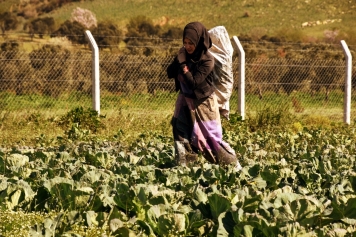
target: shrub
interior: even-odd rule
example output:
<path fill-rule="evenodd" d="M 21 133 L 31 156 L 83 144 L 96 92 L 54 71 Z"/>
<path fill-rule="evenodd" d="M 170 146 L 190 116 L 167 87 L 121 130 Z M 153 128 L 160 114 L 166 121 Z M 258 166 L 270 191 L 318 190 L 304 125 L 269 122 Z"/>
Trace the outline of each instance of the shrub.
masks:
<path fill-rule="evenodd" d="M 120 31 L 116 25 L 110 22 L 100 22 L 96 28 L 94 29 L 92 33 L 94 38 L 100 49 L 117 47 L 120 42 L 121 41 L 123 36 L 123 32 L 121 30 Z"/>
<path fill-rule="evenodd" d="M 71 16 L 71 21 L 73 22 L 77 22 L 79 23 L 87 29 L 89 29 L 97 27 L 97 20 L 95 14 L 93 13 L 89 10 L 80 8 L 81 7 L 78 7 L 74 9 Z"/>
<path fill-rule="evenodd" d="M 2 52 L 7 51 L 16 51 L 16 53 L 19 49 L 19 43 L 17 41 L 13 40 L 11 40 L 3 42 L 0 46 Z"/>
<path fill-rule="evenodd" d="M 43 35 L 51 33 L 54 29 L 55 23 L 53 17 L 47 17 L 43 18 L 37 18 L 31 21 L 28 26 L 29 30 L 29 34 L 31 35 L 31 39 L 32 39 L 34 34 L 38 34 L 40 38 L 43 38 Z"/>
<path fill-rule="evenodd" d="M 85 44 L 88 42 L 87 41 L 84 34 L 85 30 L 86 30 L 84 26 L 78 22 L 74 21 L 75 22 L 68 20 L 61 24 L 60 26 L 57 30 L 51 33 L 51 37 L 62 37 L 66 36 L 72 43 L 77 44 Z"/>
<path fill-rule="evenodd" d="M 324 33 L 324 41 L 328 43 L 335 43 L 336 41 L 337 35 L 338 37 L 339 31 L 337 30 L 325 30 Z"/>
<path fill-rule="evenodd" d="M 173 26 L 169 28 L 168 28 L 166 32 L 162 33 L 161 37 L 166 38 L 166 40 L 182 39 L 181 38 L 183 33 L 183 29 L 179 27 Z"/>
<path fill-rule="evenodd" d="M 127 31 L 125 41 L 127 45 L 128 50 L 133 54 L 143 54 L 148 56 L 153 54 L 153 48 L 148 46 L 154 45 L 156 42 L 152 41 L 152 37 L 156 36 L 157 38 L 160 34 L 162 28 L 158 25 L 154 25 L 152 20 L 144 16 L 138 16 L 131 19 L 127 25 Z"/>
<path fill-rule="evenodd" d="M 167 52 L 170 55 L 176 55 L 177 51 L 177 48 L 182 45 L 181 40 L 183 32 L 183 29 L 179 27 L 173 26 L 166 29 L 166 31 L 161 34 L 162 40 L 163 40 L 162 45 L 167 45 L 163 47 L 167 49 L 166 53 Z"/>
<path fill-rule="evenodd" d="M 41 69 L 50 61 L 58 57 L 57 53 L 58 54 L 62 51 L 62 47 L 59 45 L 44 45 L 42 48 L 35 50 L 32 51 L 29 55 L 31 62 L 32 67 L 36 69 Z M 64 52 L 69 53 L 69 51 L 68 50 L 64 50 Z M 42 59 L 45 58 L 46 60 Z"/>
<path fill-rule="evenodd" d="M 302 42 L 305 40 L 306 36 L 304 32 L 300 29 L 286 28 L 281 28 L 277 30 L 276 31 L 274 34 L 276 36 L 281 37 L 283 41 L 288 42 Z"/>
<path fill-rule="evenodd" d="M 23 17 L 25 19 L 31 19 L 38 17 L 39 14 L 35 5 L 26 3 L 21 3 L 17 10 L 17 16 Z"/>
<path fill-rule="evenodd" d="M 249 118 L 249 124 L 251 131 L 255 131 L 262 128 L 268 128 L 266 129 L 273 127 L 278 126 L 282 127 L 287 125 L 290 121 L 292 121 L 291 117 L 292 115 L 290 111 L 290 107 L 289 103 L 282 102 L 284 103 L 280 103 L 280 106 L 276 106 L 269 104 L 264 104 L 257 108 L 256 112 L 254 115 L 250 115 Z"/>
<path fill-rule="evenodd" d="M 5 35 L 5 32 L 11 30 L 16 29 L 16 26 L 17 28 L 19 22 L 15 14 L 9 12 L 5 12 L 1 14 L 0 15 L 0 28 L 1 30 L 3 35 Z"/>
<path fill-rule="evenodd" d="M 89 108 L 85 109 L 82 107 L 77 107 L 66 114 L 59 119 L 58 125 L 62 127 L 65 131 L 65 133 L 69 139 L 77 139 L 79 138 L 84 139 L 83 135 L 88 134 L 91 132 L 94 133 L 98 132 L 101 129 L 105 128 L 105 125 L 100 120 L 105 117 L 101 115 L 99 116 L 97 111 Z"/>
<path fill-rule="evenodd" d="M 68 68 L 70 63 L 67 59 L 70 57 L 70 53 L 68 49 L 64 49 L 59 45 L 44 45 L 43 47 L 37 50 L 33 50 L 29 55 L 32 67 L 38 72 L 39 70 L 41 75 L 42 91 L 43 94 L 56 97 L 65 92 L 69 85 L 67 81 L 66 81 L 69 77 L 68 72 L 69 74 Z"/>

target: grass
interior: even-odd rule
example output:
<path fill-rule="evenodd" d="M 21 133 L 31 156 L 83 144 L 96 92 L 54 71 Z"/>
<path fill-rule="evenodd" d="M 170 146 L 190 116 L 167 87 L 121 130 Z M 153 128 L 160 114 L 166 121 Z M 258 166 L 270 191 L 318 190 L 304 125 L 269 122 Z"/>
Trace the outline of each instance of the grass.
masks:
<path fill-rule="evenodd" d="M 219 25 L 225 26 L 231 35 L 250 34 L 254 32 L 263 32 L 269 35 L 276 35 L 288 29 L 294 29 L 299 31 L 299 34 L 323 37 L 323 31 L 326 29 L 338 29 L 345 32 L 351 32 L 355 27 L 356 22 L 354 17 L 355 1 L 314 0 L 300 1 L 288 0 L 284 1 L 274 0 L 267 1 L 253 0 L 238 1 L 218 0 L 168 0 L 163 2 L 158 0 L 123 0 L 119 2 L 114 0 L 93 0 L 91 1 L 84 1 L 67 4 L 60 8 L 43 16 L 49 16 L 53 17 L 58 25 L 69 19 L 74 8 L 79 7 L 87 9 L 93 12 L 99 21 L 109 20 L 115 22 L 120 27 L 124 29 L 130 18 L 140 15 L 144 15 L 150 18 L 157 24 L 165 25 L 165 24 L 183 27 L 187 23 L 191 21 L 201 21 L 209 28 Z M 322 21 L 329 19 L 340 19 L 343 21 L 301 29 L 302 22 Z M 8 9 L 16 0 L 6 0 L 2 2 L 2 10 Z"/>
<path fill-rule="evenodd" d="M 0 141 L 3 146 L 14 145 L 52 145 L 58 142 L 57 137 L 66 137 L 66 129 L 58 125 L 59 121 L 70 111 L 78 107 L 91 108 L 91 99 L 86 95 L 65 95 L 56 99 L 38 95 L 17 96 L 10 94 L 0 94 L 3 102 L 0 111 Z M 112 140 L 119 139 L 124 142 L 130 143 L 136 139 L 138 135 L 147 132 L 156 132 L 165 136 L 172 136 L 170 120 L 173 113 L 176 93 L 161 92 L 154 96 L 149 94 L 114 95 L 103 93 L 101 99 L 101 113 L 104 117 L 100 120 L 106 125 L 94 135 L 98 138 L 106 140 Z M 343 96 L 341 92 L 332 92 L 329 97 L 331 101 L 325 102 L 322 92 L 312 97 L 300 91 L 289 96 L 282 94 L 271 94 L 265 93 L 263 100 L 258 99 L 258 95 L 246 94 L 246 119 L 254 126 L 290 126 L 294 123 L 299 122 L 305 126 L 314 126 L 317 121 L 322 121 L 322 124 L 343 123 Z M 237 114 L 237 92 L 233 92 L 230 102 L 231 114 Z"/>
<path fill-rule="evenodd" d="M 29 231 L 34 224 L 39 223 L 40 223 L 49 215 L 44 213 L 35 213 L 37 212 L 26 213 L 22 211 L 19 211 L 15 212 L 6 210 L 7 211 L 0 211 L 0 223 L 2 223 L 2 226 L 0 228 L 0 235 L 3 236 L 15 236 L 22 237 L 29 236 Z"/>
<path fill-rule="evenodd" d="M 21 145 L 37 145 L 41 146 L 46 145 L 53 145 L 58 137 L 65 137 L 65 130 L 58 125 L 58 122 L 63 115 L 55 114 L 51 114 L 47 111 L 41 109 L 41 112 L 34 113 L 28 112 L 21 112 L 23 113 L 14 112 L 4 113 L 0 115 L 0 140 L 2 146 Z M 118 134 L 123 141 L 132 142 L 139 134 L 153 130 L 165 135 L 171 136 L 171 130 L 169 125 L 171 114 L 152 114 L 145 116 L 141 113 L 133 113 L 118 111 L 112 111 L 108 113 L 104 112 L 105 118 L 101 119 L 105 126 L 106 127 L 95 134 L 98 138 L 104 139 L 115 140 Z M 122 130 L 125 134 L 120 134 Z"/>
<path fill-rule="evenodd" d="M 203 21 L 209 28 L 219 25 L 224 25 L 231 34 L 237 35 L 243 33 L 248 33 L 253 29 L 257 27 L 265 28 L 268 34 L 272 34 L 278 29 L 286 27 L 296 28 L 300 28 L 303 22 L 339 18 L 345 20 L 339 24 L 335 24 L 330 27 L 335 27 L 346 28 L 350 21 L 356 22 L 352 17 L 352 7 L 355 7 L 355 3 L 347 1 L 339 2 L 330 0 L 328 1 L 317 0 L 313 1 L 262 1 L 255 0 L 237 1 L 228 1 L 204 0 L 192 1 L 182 0 L 178 1 L 174 0 L 168 0 L 163 2 L 155 0 L 145 1 L 138 0 L 132 1 L 121 1 L 119 5 L 115 0 L 95 0 L 82 2 L 78 4 L 70 4 L 51 14 L 56 20 L 61 21 L 68 19 L 73 8 L 77 6 L 91 10 L 95 13 L 99 21 L 109 19 L 123 26 L 132 16 L 141 15 L 145 15 L 153 19 L 158 22 L 164 17 L 168 18 L 169 23 L 182 27 L 189 21 Z M 318 32 L 318 28 L 315 29 L 309 33 Z M 245 17 L 247 12 L 250 17 Z"/>
<path fill-rule="evenodd" d="M 168 20 L 168 24 L 183 27 L 188 21 L 201 21 L 209 28 L 219 25 L 224 25 L 231 36 L 246 34 L 261 36 L 261 34 L 276 35 L 287 35 L 289 40 L 294 41 L 304 40 L 309 37 L 323 38 L 325 29 L 339 30 L 355 36 L 356 20 L 354 13 L 356 1 L 288 0 L 284 1 L 274 0 L 269 1 L 255 0 L 236 1 L 222 0 L 168 0 L 163 2 L 156 0 L 93 0 L 69 4 L 46 16 L 53 16 L 58 24 L 70 18 L 72 10 L 77 6 L 90 10 L 95 13 L 99 21 L 108 20 L 115 22 L 124 29 L 129 19 L 138 15 L 148 16 L 158 23 Z M 0 147 L 21 146 L 50 146 L 58 144 L 58 137 L 65 137 L 66 130 L 58 125 L 58 120 L 72 109 L 80 106 L 91 107 L 91 98 L 85 95 L 68 95 L 55 99 L 48 97 L 36 95 L 16 96 L 12 94 L 0 94 Z M 91 137 L 95 139 L 119 140 L 127 144 L 133 143 L 141 133 L 155 132 L 163 136 L 172 136 L 170 121 L 173 111 L 175 94 L 159 94 L 155 96 L 144 94 L 136 94 L 129 96 L 111 95 L 104 92 L 101 103 L 101 114 L 106 116 L 101 120 L 106 127 Z M 257 107 L 261 102 L 257 95 L 247 94 L 246 103 L 248 112 L 247 123 L 250 129 L 262 129 L 268 126 L 273 130 L 273 126 L 281 126 L 298 132 L 306 126 L 318 126 L 329 129 L 334 124 L 342 121 L 342 102 L 343 96 L 338 92 L 330 94 L 330 102 L 325 102 L 323 94 L 318 94 L 312 98 L 308 95 L 301 93 L 288 97 L 284 95 L 264 95 L 264 105 Z M 0 211 L 0 236 L 29 236 L 28 232 L 31 226 L 44 220 L 49 214 L 4 211 Z M 342 22 L 305 28 L 300 28 L 301 22 L 329 19 L 341 18 Z M 102 234 L 100 229 L 80 226 L 73 226 L 73 230 L 78 232 L 85 236 L 98 236 Z M 24 41 L 22 47 L 27 51 L 39 48 L 48 38 L 41 40 L 34 38 L 35 42 Z M 234 93 L 231 100 L 232 119 L 236 118 L 237 104 L 237 93 Z M 9 8 L 14 3 L 21 0 L 6 0 L 1 2 L 0 13 Z M 223 119 L 223 128 L 227 130 L 238 129 L 229 122 Z M 278 109 L 281 104 L 289 106 Z M 17 33 L 12 37 L 19 37 Z"/>
<path fill-rule="evenodd" d="M 25 237 L 32 236 L 29 230 L 33 229 L 36 224 L 41 223 L 47 218 L 53 218 L 57 216 L 57 213 L 26 212 L 20 210 L 15 212 L 13 211 L 6 210 L 4 211 L 0 211 L 0 224 L 1 222 L 0 231 L 0 236 L 12 237 L 16 236 L 17 237 Z M 105 233 L 100 227 L 89 227 L 82 225 L 75 224 L 71 227 L 73 232 L 81 234 L 83 236 L 100 236 Z M 46 236 L 50 236 L 47 233 Z"/>

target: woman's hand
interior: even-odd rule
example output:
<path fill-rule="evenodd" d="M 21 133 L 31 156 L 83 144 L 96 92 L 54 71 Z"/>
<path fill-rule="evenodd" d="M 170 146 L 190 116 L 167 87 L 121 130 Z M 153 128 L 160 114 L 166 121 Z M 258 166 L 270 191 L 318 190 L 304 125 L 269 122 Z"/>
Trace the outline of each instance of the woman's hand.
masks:
<path fill-rule="evenodd" d="M 186 51 L 184 47 L 183 47 L 179 49 L 177 58 L 179 63 L 181 64 L 182 63 L 186 61 Z"/>

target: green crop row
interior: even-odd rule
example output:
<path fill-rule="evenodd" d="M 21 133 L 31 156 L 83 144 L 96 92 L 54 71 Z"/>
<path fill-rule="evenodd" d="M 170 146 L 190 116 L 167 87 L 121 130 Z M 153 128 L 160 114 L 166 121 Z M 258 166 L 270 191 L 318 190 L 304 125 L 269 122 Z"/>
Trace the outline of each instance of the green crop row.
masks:
<path fill-rule="evenodd" d="M 79 107 L 58 118 L 57 124 L 65 132 L 50 141 L 43 135 L 36 145 L 18 145 L 3 146 L 0 151 L 0 226 L 1 236 L 10 236 L 22 230 L 23 235 L 40 236 L 54 235 L 59 236 L 92 236 L 104 234 L 111 236 L 324 236 L 354 236 L 356 219 L 354 209 L 356 204 L 355 143 L 355 126 L 335 123 L 303 125 L 288 115 L 269 109 L 260 112 L 271 114 L 260 119 L 256 116 L 243 122 L 239 116 L 232 114 L 230 121 L 223 120 L 224 138 L 236 151 L 243 169 L 236 173 L 232 167 L 208 164 L 200 155 L 199 160 L 183 168 L 174 164 L 174 150 L 171 135 L 163 133 L 163 128 L 169 128 L 169 124 L 160 124 L 162 131 L 158 128 L 145 131 L 138 126 L 139 133 L 130 133 L 131 140 L 127 138 L 124 130 L 118 130 L 115 136 L 105 139 L 97 135 L 98 130 L 105 129 L 105 119 L 92 110 Z M 18 219 L 7 213 L 14 213 L 22 217 Z M 36 115 L 31 120 L 36 122 Z"/>

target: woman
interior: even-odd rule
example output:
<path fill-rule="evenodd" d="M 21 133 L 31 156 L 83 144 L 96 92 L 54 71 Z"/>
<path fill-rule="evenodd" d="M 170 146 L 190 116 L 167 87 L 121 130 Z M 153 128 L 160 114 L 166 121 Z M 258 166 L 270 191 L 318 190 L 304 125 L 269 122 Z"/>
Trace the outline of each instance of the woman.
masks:
<path fill-rule="evenodd" d="M 222 130 L 219 111 L 218 107 L 217 98 L 214 92 L 213 79 L 214 58 L 208 51 L 212 44 L 208 31 L 200 22 L 191 22 L 185 26 L 183 33 L 183 46 L 179 51 L 173 62 L 167 67 L 167 74 L 169 78 L 175 78 L 176 91 L 180 91 L 176 102 L 174 114 L 172 120 L 173 132 L 175 144 L 175 155 L 177 163 L 183 165 L 197 158 L 196 153 L 200 151 L 207 160 L 215 164 L 236 164 L 239 170 L 241 166 L 237 160 L 234 150 L 227 143 L 222 140 Z"/>

